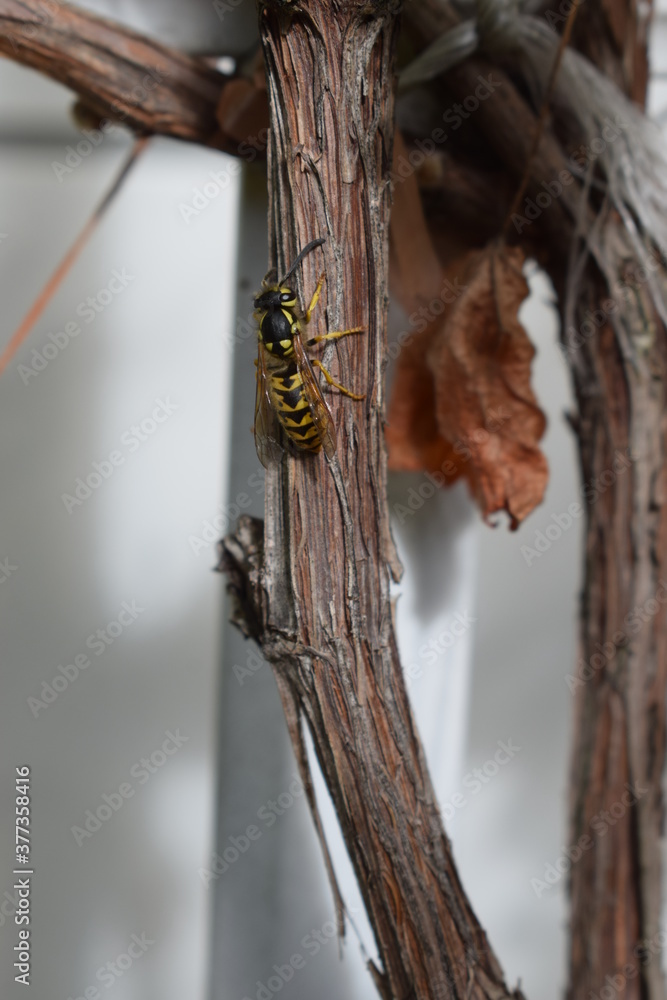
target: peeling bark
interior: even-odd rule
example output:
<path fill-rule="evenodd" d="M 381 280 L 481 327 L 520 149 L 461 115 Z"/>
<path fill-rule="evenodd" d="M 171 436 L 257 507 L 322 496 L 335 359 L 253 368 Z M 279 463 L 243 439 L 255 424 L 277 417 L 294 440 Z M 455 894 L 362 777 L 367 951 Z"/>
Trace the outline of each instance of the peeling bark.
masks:
<path fill-rule="evenodd" d="M 587 519 L 579 656 L 569 680 L 574 691 L 575 717 L 570 799 L 571 817 L 569 845 L 583 847 L 570 873 L 571 938 L 569 996 L 574 1000 L 596 993 L 612 978 L 625 971 L 625 998 L 663 1000 L 665 993 L 660 959 L 650 957 L 646 963 L 638 947 L 658 933 L 661 907 L 661 841 L 663 818 L 661 783 L 665 751 L 666 617 L 664 577 L 667 537 L 665 419 L 665 333 L 644 290 L 636 290 L 645 318 L 637 310 L 633 328 L 625 328 L 631 347 L 609 322 L 571 355 L 579 412 L 577 424 Z M 588 274 L 578 298 L 573 328 L 577 331 L 610 294 L 599 275 Z"/>
<path fill-rule="evenodd" d="M 569 997 L 578 1000 L 598 991 L 621 974 L 626 981 L 622 994 L 629 1000 L 665 1000 L 665 986 L 660 958 L 643 947 L 659 932 L 662 895 L 663 774 L 665 755 L 665 697 L 667 688 L 666 611 L 667 588 L 663 586 L 667 556 L 667 420 L 665 415 L 667 362 L 666 330 L 656 313 L 646 280 L 642 280 L 619 222 L 609 226 L 608 253 L 615 257 L 616 286 L 610 287 L 590 261 L 580 280 L 571 276 L 563 298 L 564 341 L 572 367 L 579 414 L 576 423 L 587 516 L 579 654 L 573 677 L 575 717 L 570 793 L 570 844 L 589 836 L 591 845 L 573 866 L 570 877 L 571 936 Z M 634 100 L 644 103 L 647 78 L 647 30 L 650 5 L 599 1 L 581 6 L 577 45 Z M 586 322 L 596 310 L 609 318 L 589 336 Z M 604 305 L 613 297 L 620 310 L 610 315 Z M 584 342 L 574 347 L 573 334 Z M 651 265 L 659 271 L 659 257 Z"/>

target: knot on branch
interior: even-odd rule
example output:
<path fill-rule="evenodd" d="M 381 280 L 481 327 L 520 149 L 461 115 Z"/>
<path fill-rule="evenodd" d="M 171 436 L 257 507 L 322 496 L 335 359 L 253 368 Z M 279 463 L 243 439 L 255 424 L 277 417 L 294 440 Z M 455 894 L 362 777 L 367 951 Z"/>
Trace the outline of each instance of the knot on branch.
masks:
<path fill-rule="evenodd" d="M 246 638 L 251 638 L 260 643 L 264 630 L 261 578 L 264 556 L 264 521 L 247 515 L 242 515 L 239 519 L 236 531 L 221 540 L 218 547 L 219 557 L 217 571 L 226 573 L 228 580 L 227 588 L 233 603 L 231 621 L 239 628 Z"/>
<path fill-rule="evenodd" d="M 313 659 L 325 660 L 331 668 L 335 666 L 334 660 L 325 653 L 299 642 L 291 631 L 276 628 L 269 620 L 270 604 L 264 584 L 264 521 L 247 515 L 241 515 L 235 532 L 224 537 L 218 544 L 219 560 L 215 570 L 225 573 L 228 578 L 227 588 L 232 598 L 231 622 L 238 627 L 245 637 L 253 639 L 260 647 L 263 655 L 276 671 L 286 671 L 288 675 L 290 666 L 297 665 L 310 678 Z M 276 595 L 272 599 L 276 604 Z"/>

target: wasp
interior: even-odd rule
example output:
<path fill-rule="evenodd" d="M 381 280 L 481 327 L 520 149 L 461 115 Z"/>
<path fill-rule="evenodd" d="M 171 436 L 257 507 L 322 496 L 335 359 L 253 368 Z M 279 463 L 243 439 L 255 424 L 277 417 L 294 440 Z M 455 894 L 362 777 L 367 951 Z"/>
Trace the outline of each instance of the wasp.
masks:
<path fill-rule="evenodd" d="M 320 361 L 308 357 L 305 348 L 363 331 L 360 326 L 313 337 L 304 343 L 302 336 L 320 296 L 325 277 L 324 272 L 320 277 L 307 309 L 302 312 L 295 291 L 287 284 L 305 256 L 326 241 L 321 238 L 308 243 L 301 251 L 284 277 L 274 285 L 264 280 L 262 289 L 254 299 L 255 316 L 259 324 L 258 335 L 257 381 L 254 432 L 257 454 L 264 467 L 280 460 L 283 450 L 280 439 L 280 426 L 292 443 L 299 449 L 313 453 L 323 450 L 330 459 L 336 451 L 336 436 L 333 420 L 313 372 L 315 366 L 323 373 L 327 383 L 355 401 L 365 397 L 355 394 L 336 382 Z"/>

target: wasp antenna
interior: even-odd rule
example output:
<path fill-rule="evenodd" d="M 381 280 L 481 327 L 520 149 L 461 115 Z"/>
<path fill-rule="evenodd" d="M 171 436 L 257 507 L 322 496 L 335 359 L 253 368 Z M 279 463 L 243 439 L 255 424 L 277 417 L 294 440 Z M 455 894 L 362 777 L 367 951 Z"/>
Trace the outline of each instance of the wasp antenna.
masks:
<path fill-rule="evenodd" d="M 291 277 L 305 256 L 318 246 L 322 245 L 326 242 L 326 238 L 318 238 L 308 243 L 300 252 L 288 271 L 278 284 L 282 285 Z"/>

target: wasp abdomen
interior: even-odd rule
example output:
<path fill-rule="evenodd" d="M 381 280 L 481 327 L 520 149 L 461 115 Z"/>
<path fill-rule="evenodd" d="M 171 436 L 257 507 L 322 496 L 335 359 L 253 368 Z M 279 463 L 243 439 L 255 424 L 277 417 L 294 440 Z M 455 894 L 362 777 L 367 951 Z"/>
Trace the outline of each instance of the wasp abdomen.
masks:
<path fill-rule="evenodd" d="M 273 372 L 270 376 L 270 389 L 279 420 L 285 431 L 298 448 L 319 451 L 321 442 L 314 423 L 309 402 L 304 388 L 303 379 L 296 362 L 292 362 L 279 372 Z"/>

